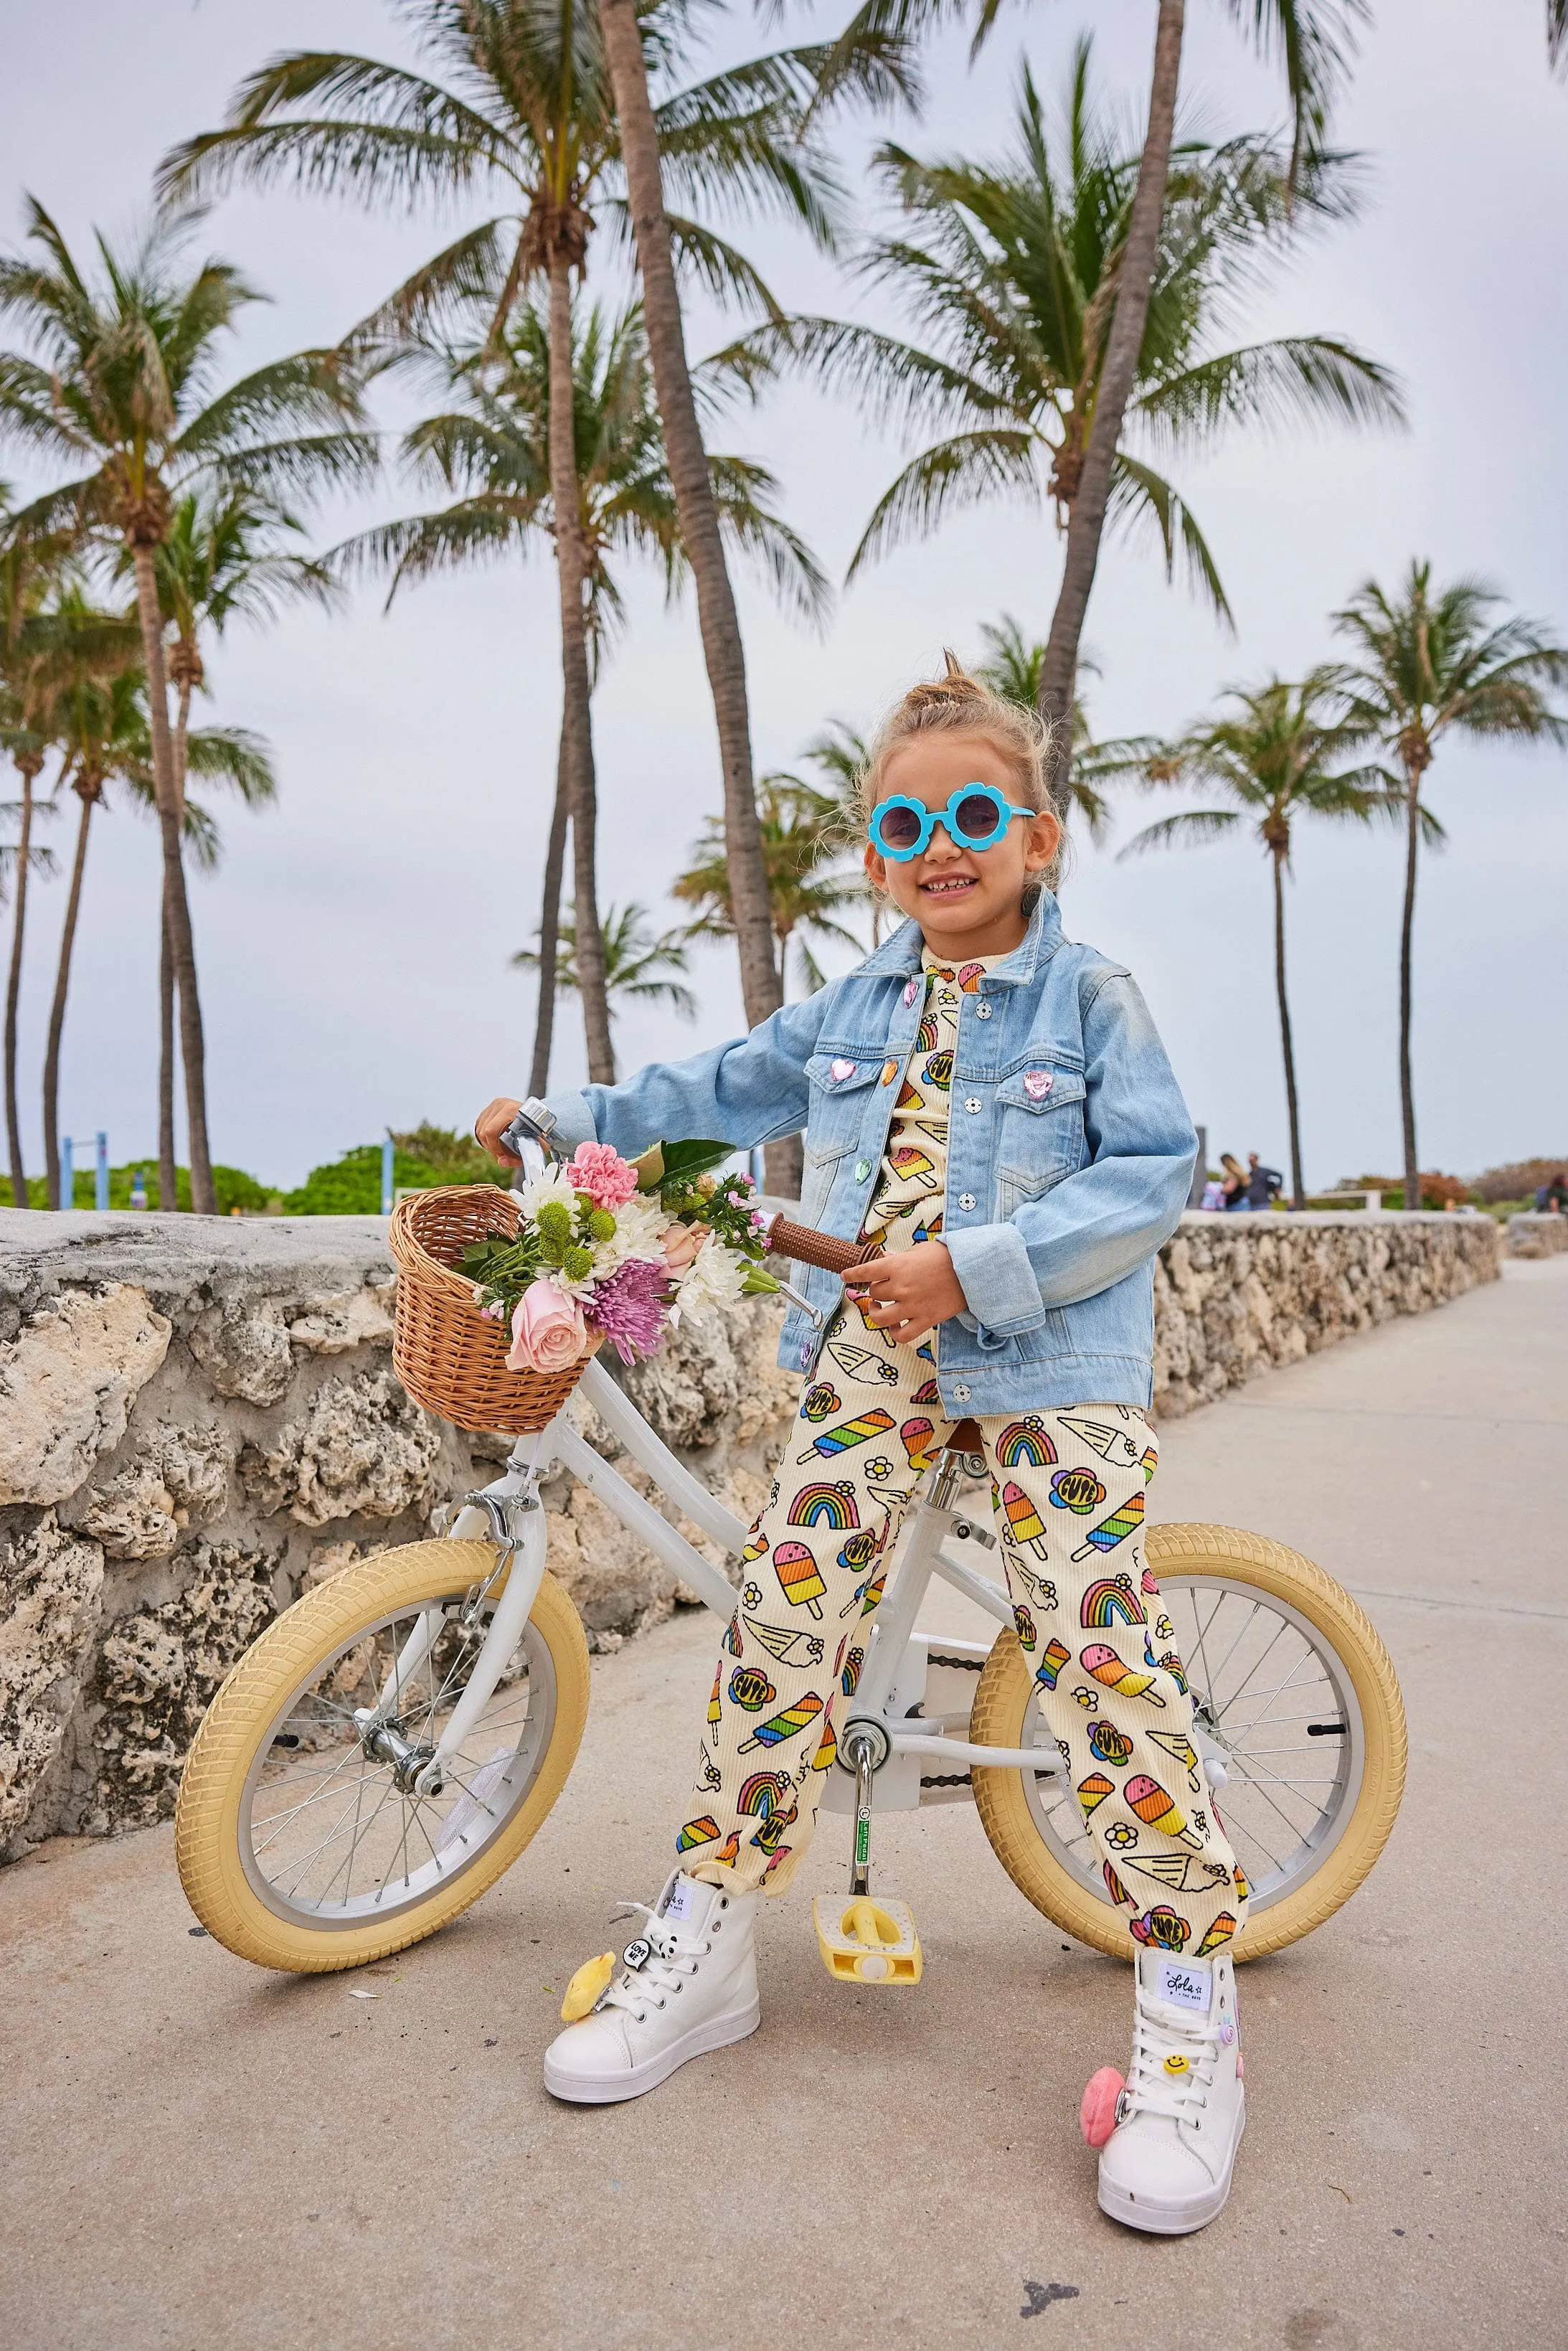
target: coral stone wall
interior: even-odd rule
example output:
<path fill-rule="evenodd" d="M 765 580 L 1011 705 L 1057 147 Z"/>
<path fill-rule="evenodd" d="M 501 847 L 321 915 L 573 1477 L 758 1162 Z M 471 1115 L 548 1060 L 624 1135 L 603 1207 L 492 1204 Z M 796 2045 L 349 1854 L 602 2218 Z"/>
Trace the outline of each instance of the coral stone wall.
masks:
<path fill-rule="evenodd" d="M 1510 1256 L 1525 1259 L 1539 1259 L 1568 1251 L 1568 1216 L 1523 1213 L 1510 1217 L 1507 1228 L 1507 1249 Z"/>
<path fill-rule="evenodd" d="M 1492 1218 L 1476 1214 L 1194 1214 L 1186 1217 L 1155 1264 L 1155 1412 L 1169 1416 L 1186 1412 L 1271 1367 L 1286 1364 L 1397 1316 L 1418 1313 L 1500 1277 L 1500 1230 Z"/>
<path fill-rule="evenodd" d="M 461 1437 L 411 1404 L 391 1370 L 392 1271 L 380 1219 L 225 1220 L 0 1211 L 0 1859 L 52 1833 L 105 1834 L 168 1816 L 188 1741 L 225 1673 L 283 1606 L 368 1552 L 425 1536 L 434 1507 L 495 1475 L 507 1440 Z M 1420 1311 L 1498 1274 L 1499 1228 L 1479 1216 L 1188 1217 L 1156 1271 L 1156 1407 L 1167 1416 L 1392 1315 Z M 795 1382 L 774 1366 L 779 1310 L 753 1301 L 720 1325 L 681 1326 L 658 1357 L 624 1375 L 624 1385 L 664 1439 L 747 1522 L 762 1503 L 794 1409 Z M 593 1647 L 608 1650 L 680 1604 L 682 1588 L 592 1496 L 562 1474 L 546 1488 L 551 1567 L 578 1605 Z M 582 1431 L 645 1492 L 649 1484 L 579 1398 L 570 1408 Z M 718 1548 L 677 1520 L 709 1558 Z"/>

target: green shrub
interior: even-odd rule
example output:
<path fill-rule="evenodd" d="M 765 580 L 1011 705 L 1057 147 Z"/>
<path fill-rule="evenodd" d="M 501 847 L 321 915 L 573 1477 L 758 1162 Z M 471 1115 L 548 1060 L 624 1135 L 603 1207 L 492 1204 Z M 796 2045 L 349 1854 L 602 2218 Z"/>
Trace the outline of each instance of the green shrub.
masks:
<path fill-rule="evenodd" d="M 380 1214 L 382 1204 L 382 1146 L 370 1144 L 346 1152 L 339 1160 L 312 1169 L 302 1186 L 284 1196 L 283 1212 L 291 1216 Z M 427 1189 L 441 1185 L 487 1180 L 505 1185 L 505 1175 L 471 1140 L 428 1125 L 394 1139 L 393 1189 Z M 432 1152 L 429 1157 L 404 1146 L 421 1141 Z"/>

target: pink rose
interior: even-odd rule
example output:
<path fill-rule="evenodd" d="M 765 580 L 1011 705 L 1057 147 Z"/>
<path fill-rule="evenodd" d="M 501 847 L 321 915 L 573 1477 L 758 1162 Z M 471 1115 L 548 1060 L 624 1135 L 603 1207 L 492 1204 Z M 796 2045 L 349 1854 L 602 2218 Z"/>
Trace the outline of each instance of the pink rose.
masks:
<path fill-rule="evenodd" d="M 596 1207 L 612 1212 L 631 1200 L 638 1189 L 636 1170 L 612 1147 L 596 1142 L 580 1144 L 565 1172 L 573 1190 L 587 1193 Z"/>
<path fill-rule="evenodd" d="M 507 1357 L 507 1367 L 511 1371 L 560 1372 L 577 1362 L 587 1349 L 586 1323 L 580 1306 L 549 1280 L 536 1280 L 523 1294 L 512 1315 L 512 1344 Z"/>
<path fill-rule="evenodd" d="M 666 1267 L 673 1273 L 685 1271 L 693 1264 L 707 1235 L 707 1228 L 700 1224 L 687 1226 L 677 1221 L 666 1228 L 660 1238 Z"/>

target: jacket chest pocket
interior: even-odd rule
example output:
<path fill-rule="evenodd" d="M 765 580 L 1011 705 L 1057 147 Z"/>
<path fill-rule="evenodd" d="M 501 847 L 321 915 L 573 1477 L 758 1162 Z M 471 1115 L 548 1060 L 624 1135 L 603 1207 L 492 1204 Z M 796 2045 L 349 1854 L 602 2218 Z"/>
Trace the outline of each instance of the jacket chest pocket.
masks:
<path fill-rule="evenodd" d="M 803 1071 L 810 1087 L 808 1119 L 804 1140 L 801 1214 L 806 1222 L 821 1212 L 841 1163 L 862 1143 L 876 1085 L 883 1074 L 884 1060 L 821 1053 L 810 1057 Z"/>
<path fill-rule="evenodd" d="M 1004 1222 L 1020 1205 L 1040 1197 L 1082 1165 L 1087 1155 L 1083 1110 L 1086 1090 L 1082 1071 L 1058 1064 L 1030 1069 L 1014 1074 L 998 1088 L 995 1100 L 996 1131 L 996 1217 Z"/>

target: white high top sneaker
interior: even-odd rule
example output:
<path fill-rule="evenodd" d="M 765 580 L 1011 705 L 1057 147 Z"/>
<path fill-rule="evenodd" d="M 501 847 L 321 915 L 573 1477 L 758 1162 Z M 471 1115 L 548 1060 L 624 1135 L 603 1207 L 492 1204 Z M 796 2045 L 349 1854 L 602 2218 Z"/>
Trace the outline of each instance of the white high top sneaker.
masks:
<path fill-rule="evenodd" d="M 1126 2225 L 1152 2233 L 1178 2234 L 1198 2230 L 1218 2216 L 1229 2193 L 1235 2155 L 1246 2122 L 1233 1964 L 1228 1954 L 1209 1959 L 1183 1959 L 1155 1949 L 1138 1954 L 1132 2068 L 1117 2105 L 1117 2124 L 1100 2156 L 1098 2198 L 1101 2210 Z"/>
<path fill-rule="evenodd" d="M 757 2029 L 760 2017 L 755 1959 L 755 1925 L 759 1893 L 729 1893 L 675 1871 L 654 1906 L 628 1904 L 647 1920 L 646 1929 L 627 1947 L 622 1967 L 588 2015 L 570 2025 L 550 2043 L 544 2059 L 544 2085 L 556 2098 L 575 2103 L 611 2103 L 650 2092 L 688 2060 L 746 2037 Z"/>

